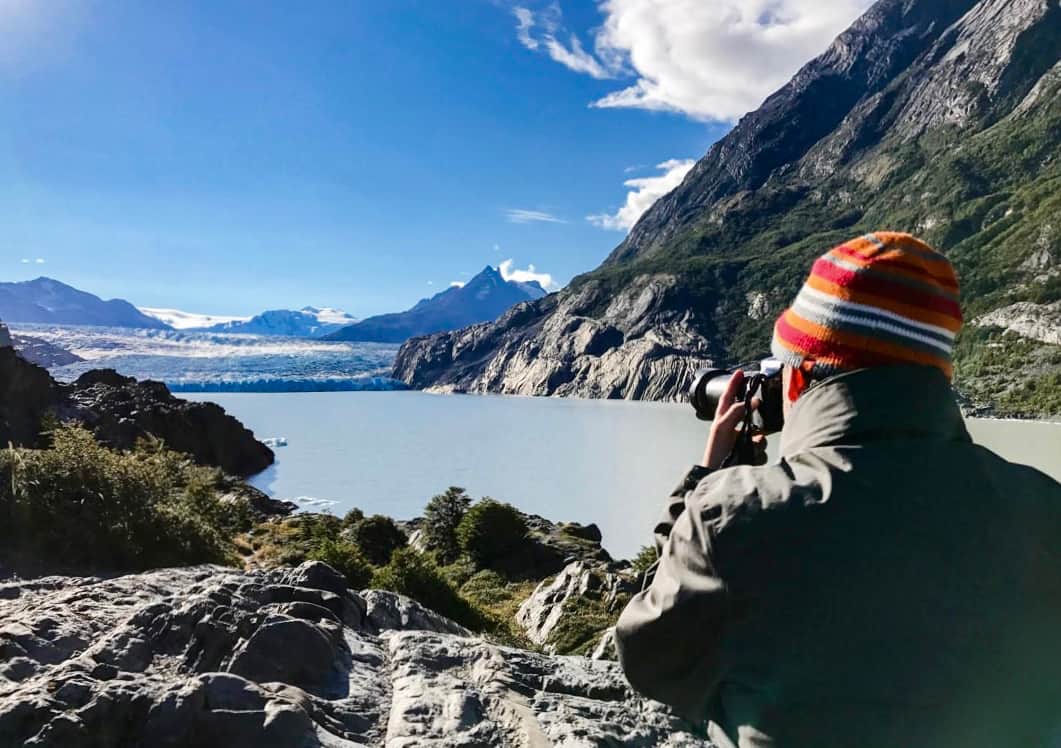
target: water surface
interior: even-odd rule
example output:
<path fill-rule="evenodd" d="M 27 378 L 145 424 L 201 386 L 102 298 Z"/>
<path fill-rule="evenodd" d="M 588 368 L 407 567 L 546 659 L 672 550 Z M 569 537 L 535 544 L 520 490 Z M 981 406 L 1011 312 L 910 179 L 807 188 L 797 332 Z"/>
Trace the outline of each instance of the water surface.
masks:
<path fill-rule="evenodd" d="M 365 511 L 406 519 L 419 515 L 428 499 L 451 485 L 463 486 L 475 497 L 489 495 L 550 519 L 597 523 L 604 535 L 604 545 L 615 555 L 627 558 L 648 542 L 663 499 L 701 455 L 708 426 L 696 420 L 688 406 L 680 404 L 488 396 L 448 396 L 411 392 L 327 392 L 319 393 L 225 393 L 193 396 L 218 402 L 262 438 L 285 437 L 289 446 L 276 448 L 277 463 L 252 481 L 278 498 L 300 499 L 307 508 L 329 508 L 340 515 L 355 505 Z M 969 428 L 975 440 L 1014 461 L 1033 465 L 1061 480 L 1061 424 L 970 419 Z"/>

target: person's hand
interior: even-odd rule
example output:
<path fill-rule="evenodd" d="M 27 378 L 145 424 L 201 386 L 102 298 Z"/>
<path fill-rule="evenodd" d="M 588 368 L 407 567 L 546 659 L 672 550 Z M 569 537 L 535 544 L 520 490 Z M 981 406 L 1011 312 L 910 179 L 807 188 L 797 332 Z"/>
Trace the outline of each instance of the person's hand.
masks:
<path fill-rule="evenodd" d="M 745 415 L 746 407 L 742 399 L 737 398 L 745 377 L 743 370 L 736 370 L 732 376 L 719 402 L 709 434 L 703 458 L 702 466 L 713 469 L 720 468 L 735 446 L 740 435 L 740 426 Z M 753 464 L 764 464 L 766 460 L 766 438 L 758 433 L 752 438 L 755 449 L 755 459 Z M 757 408 L 760 402 L 756 397 L 751 404 L 753 409 Z"/>

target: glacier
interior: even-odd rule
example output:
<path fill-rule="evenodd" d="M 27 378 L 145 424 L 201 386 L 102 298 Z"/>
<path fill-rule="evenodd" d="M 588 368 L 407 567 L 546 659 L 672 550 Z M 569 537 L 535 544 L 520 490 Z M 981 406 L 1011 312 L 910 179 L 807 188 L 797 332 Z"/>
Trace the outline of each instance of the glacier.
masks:
<path fill-rule="evenodd" d="M 407 389 L 405 385 L 389 376 L 398 344 L 336 342 L 309 339 L 240 334 L 102 327 L 47 325 L 14 325 L 13 332 L 31 335 L 76 354 L 85 361 L 50 368 L 52 375 L 60 381 L 72 381 L 90 369 L 113 368 L 125 376 L 162 381 L 174 392 L 285 392 L 387 390 Z"/>

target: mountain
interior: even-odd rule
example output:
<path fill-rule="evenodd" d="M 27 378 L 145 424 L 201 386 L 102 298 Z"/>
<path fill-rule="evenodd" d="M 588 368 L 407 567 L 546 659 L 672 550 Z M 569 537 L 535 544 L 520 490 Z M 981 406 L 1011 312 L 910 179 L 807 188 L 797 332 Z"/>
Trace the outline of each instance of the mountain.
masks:
<path fill-rule="evenodd" d="M 94 295 L 77 289 L 50 278 L 42 277 L 30 281 L 7 283 L 0 283 L 0 317 L 10 323 L 29 323 L 107 326 L 159 329 L 168 329 L 168 325 L 160 320 L 143 313 L 127 301 L 116 299 L 105 301 Z"/>
<path fill-rule="evenodd" d="M 544 297 L 547 293 L 537 281 L 524 282 L 506 281 L 498 269 L 488 266 L 463 286 L 453 286 L 427 299 L 423 299 L 410 309 L 403 312 L 375 316 L 346 327 L 326 337 L 333 340 L 377 342 L 402 342 L 412 337 L 443 331 L 452 330 L 476 323 L 495 320 L 504 312 L 519 303 Z"/>
<path fill-rule="evenodd" d="M 174 329 L 185 330 L 203 328 L 222 323 L 228 322 L 249 320 L 250 316 L 212 315 L 185 311 L 169 308 L 145 307 L 137 307 L 140 311 L 147 315 L 160 320 Z"/>
<path fill-rule="evenodd" d="M 328 308 L 320 309 L 308 306 L 298 310 L 274 310 L 266 311 L 253 317 L 234 320 L 196 329 L 199 331 L 295 337 L 320 337 L 339 330 L 345 326 L 358 321 L 354 317 L 338 310 Z"/>
<path fill-rule="evenodd" d="M 394 374 L 413 386 L 540 395 L 675 399 L 683 393 L 695 368 L 705 362 L 733 363 L 765 353 L 775 315 L 791 301 L 815 257 L 843 240 L 871 230 L 905 230 L 919 235 L 950 256 L 961 276 L 966 327 L 955 350 L 958 387 L 972 404 L 987 404 L 998 414 L 1061 415 L 1061 346 L 1034 331 L 1057 329 L 1061 316 L 1061 8 L 1054 0 L 880 0 L 820 55 L 706 152 L 679 187 L 658 201 L 598 269 L 575 279 L 565 290 L 514 310 L 493 323 L 410 342 L 397 355 Z"/>

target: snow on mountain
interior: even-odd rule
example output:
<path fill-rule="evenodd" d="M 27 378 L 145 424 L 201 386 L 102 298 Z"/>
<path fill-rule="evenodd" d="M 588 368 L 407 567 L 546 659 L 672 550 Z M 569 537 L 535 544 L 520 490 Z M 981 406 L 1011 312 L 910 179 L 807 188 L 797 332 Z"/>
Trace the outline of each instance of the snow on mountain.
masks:
<path fill-rule="evenodd" d="M 176 329 L 180 330 L 209 327 L 213 325 L 229 322 L 249 321 L 250 316 L 215 315 L 190 312 L 170 308 L 138 307 L 139 311 L 147 315 L 158 319 Z"/>
<path fill-rule="evenodd" d="M 305 306 L 300 311 L 315 315 L 320 323 L 325 324 L 332 324 L 345 325 L 352 324 L 358 321 L 357 318 L 341 310 L 329 307 L 317 308 L 310 306 Z"/>
<path fill-rule="evenodd" d="M 325 308 L 305 307 L 300 310 L 269 310 L 248 319 L 224 322 L 199 329 L 206 332 L 298 337 L 321 337 L 358 321 L 340 310 Z"/>

